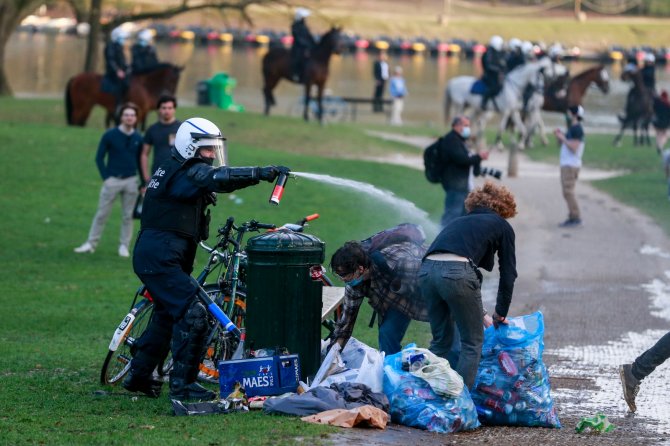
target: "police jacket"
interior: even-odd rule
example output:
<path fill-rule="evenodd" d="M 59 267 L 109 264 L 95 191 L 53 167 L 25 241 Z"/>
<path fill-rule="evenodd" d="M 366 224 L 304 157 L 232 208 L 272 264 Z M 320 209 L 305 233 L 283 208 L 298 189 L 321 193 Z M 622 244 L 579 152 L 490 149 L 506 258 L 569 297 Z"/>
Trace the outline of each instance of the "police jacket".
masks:
<path fill-rule="evenodd" d="M 507 58 L 506 63 L 506 68 L 507 72 L 511 72 L 513 70 L 517 67 L 525 64 L 525 58 L 522 52 L 517 51 L 513 51 Z"/>
<path fill-rule="evenodd" d="M 205 213 L 206 207 L 216 201 L 213 192 L 229 192 L 259 183 L 258 168 L 234 168 L 224 167 L 214 168 L 197 157 L 185 161 L 173 150 L 172 157 L 156 170 L 147 186 L 143 206 L 141 221 L 141 230 L 153 229 L 173 232 L 192 239 L 196 242 L 206 239 L 208 235 L 209 215 Z M 240 171 L 244 175 L 236 176 L 229 173 Z"/>
<path fill-rule="evenodd" d="M 502 52 L 496 50 L 489 46 L 483 56 L 482 60 L 482 64 L 484 71 L 489 72 L 493 72 L 498 73 L 505 72 L 505 68 L 506 64 L 504 56 Z"/>
<path fill-rule="evenodd" d="M 106 76 L 117 80 L 117 70 L 127 71 L 128 67 L 122 45 L 116 42 L 110 41 L 106 46 L 104 50 L 104 54 L 106 66 Z"/>
<path fill-rule="evenodd" d="M 641 74 L 643 82 L 645 86 L 650 92 L 654 93 L 655 89 L 655 66 L 644 66 L 641 70 Z"/>
<path fill-rule="evenodd" d="M 156 52 L 154 47 L 150 45 L 143 45 L 136 43 L 131 47 L 132 63 L 131 68 L 133 73 L 138 73 L 145 72 L 155 67 L 159 63 L 157 57 Z"/>
<path fill-rule="evenodd" d="M 471 166 L 478 166 L 481 161 L 480 155 L 470 154 L 466 146 L 464 138 L 453 129 L 442 139 L 441 150 L 442 150 L 440 159 L 445 163 L 442 179 L 442 185 L 446 192 L 452 190 L 466 192 L 468 191 L 468 182 Z"/>
<path fill-rule="evenodd" d="M 293 43 L 292 50 L 296 51 L 299 50 L 308 50 L 312 48 L 316 45 L 315 39 L 309 30 L 303 18 L 302 20 L 294 21 L 292 25 L 291 30 L 293 38 Z"/>

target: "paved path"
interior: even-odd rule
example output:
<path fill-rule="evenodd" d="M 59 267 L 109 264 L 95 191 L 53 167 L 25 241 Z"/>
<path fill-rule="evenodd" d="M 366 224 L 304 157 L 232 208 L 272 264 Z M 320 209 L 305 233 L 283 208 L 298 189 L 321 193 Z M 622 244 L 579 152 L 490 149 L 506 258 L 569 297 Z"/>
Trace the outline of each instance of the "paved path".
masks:
<path fill-rule="evenodd" d="M 517 199 L 519 215 L 510 221 L 516 232 L 518 277 L 510 315 L 520 315 L 542 310 L 546 318 L 545 357 L 552 380 L 552 390 L 564 428 L 560 430 L 543 429 L 487 428 L 445 437 L 397 426 L 390 430 L 374 434 L 358 429 L 341 434 L 352 444 L 406 444 L 418 440 L 436 444 L 478 444 L 492 442 L 496 444 L 614 444 L 618 445 L 649 444 L 670 444 L 670 364 L 666 363 L 644 381 L 638 399 L 638 415 L 626 417 L 626 406 L 621 396 L 617 368 L 618 364 L 631 361 L 670 329 L 670 240 L 651 219 L 599 192 L 585 181 L 611 176 L 613 173 L 585 169 L 577 186 L 578 200 L 582 209 L 584 226 L 563 230 L 556 225 L 566 218 L 567 209 L 562 197 L 557 166 L 535 163 L 521 155 L 518 178 L 503 178 L 503 183 L 513 191 Z M 574 427 L 580 417 L 604 412 L 619 429 L 597 438 L 574 434 Z M 494 303 L 498 280 L 495 273 L 485 275 L 483 291 L 485 303 L 490 309 Z M 419 148 L 416 156 L 404 156 L 384 161 L 423 169 Z M 505 170 L 507 153 L 493 152 L 486 165 Z M 420 148 L 430 142 L 424 138 L 402 138 Z"/>

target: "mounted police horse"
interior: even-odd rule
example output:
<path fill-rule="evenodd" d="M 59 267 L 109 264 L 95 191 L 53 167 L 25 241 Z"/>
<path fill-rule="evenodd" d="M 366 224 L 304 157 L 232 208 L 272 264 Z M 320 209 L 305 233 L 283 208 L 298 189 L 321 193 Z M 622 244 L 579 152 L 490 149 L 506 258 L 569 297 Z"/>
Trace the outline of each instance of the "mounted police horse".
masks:
<path fill-rule="evenodd" d="M 103 75 L 97 73 L 83 72 L 69 79 L 65 91 L 65 104 L 67 121 L 69 125 L 84 127 L 94 106 L 99 105 L 107 110 L 105 123 L 108 128 L 114 120 L 115 108 L 115 99 L 113 95 L 102 90 Z M 178 67 L 171 64 L 163 63 L 148 71 L 132 75 L 130 79 L 130 83 L 124 99 L 134 103 L 138 106 L 138 123 L 142 123 L 142 128 L 145 129 L 145 120 L 148 113 L 156 107 L 157 102 L 161 95 L 166 94 L 175 95 L 182 67 Z"/>
<path fill-rule="evenodd" d="M 317 45 L 312 49 L 310 57 L 306 62 L 302 78 L 304 82 L 304 105 L 303 114 L 304 120 L 308 121 L 311 88 L 314 84 L 317 88 L 318 118 L 322 123 L 323 111 L 322 101 L 324 88 L 329 74 L 329 64 L 332 54 L 341 54 L 341 48 L 340 33 L 342 28 L 334 27 L 323 35 Z M 271 107 L 276 104 L 272 91 L 282 78 L 294 82 L 292 78 L 291 59 L 289 49 L 278 47 L 269 50 L 262 60 L 262 70 L 264 81 L 263 91 L 265 103 L 264 114 L 269 115 Z"/>
<path fill-rule="evenodd" d="M 620 147 L 621 143 L 621 139 L 626 128 L 631 128 L 633 131 L 633 145 L 651 145 L 651 140 L 649 134 L 649 126 L 652 120 L 654 112 L 653 107 L 653 92 L 646 87 L 643 81 L 641 73 L 639 69 L 633 70 L 625 70 L 621 76 L 621 81 L 632 81 L 633 85 L 628 94 L 623 115 L 617 115 L 621 126 L 619 132 L 613 142 L 613 146 Z M 639 135 L 638 128 L 640 129 Z"/>
<path fill-rule="evenodd" d="M 535 92 L 528 102 L 526 109 L 526 124 L 529 142 L 535 132 L 538 131 L 543 144 L 548 145 L 544 121 L 541 116 L 541 111 L 566 113 L 569 107 L 581 104 L 589 86 L 594 85 L 604 94 L 608 94 L 610 88 L 608 72 L 602 64 L 585 70 L 572 78 L 568 78 L 569 74 L 559 76 L 542 91 Z M 557 95 L 558 91 L 564 91 L 565 95 Z"/>
<path fill-rule="evenodd" d="M 521 111 L 523 107 L 523 91 L 529 85 L 535 86 L 542 85 L 542 71 L 551 65 L 549 58 L 543 58 L 539 61 L 528 63 L 518 67 L 507 74 L 502 89 L 499 94 L 489 101 L 489 109 L 494 108 L 502 115 L 496 139 L 496 145 L 502 148 L 502 134 L 505 130 L 508 120 L 512 119 L 516 128 L 520 133 L 519 147 L 523 148 L 526 140 L 526 129 L 521 118 Z M 481 110 L 482 95 L 473 93 L 472 89 L 477 79 L 472 76 L 457 76 L 448 82 L 445 93 L 445 116 L 448 121 L 450 115 L 462 114 L 468 108 L 474 109 L 473 123 L 477 123 L 476 134 L 477 139 L 483 138 L 483 133 L 489 114 L 486 110 Z"/>

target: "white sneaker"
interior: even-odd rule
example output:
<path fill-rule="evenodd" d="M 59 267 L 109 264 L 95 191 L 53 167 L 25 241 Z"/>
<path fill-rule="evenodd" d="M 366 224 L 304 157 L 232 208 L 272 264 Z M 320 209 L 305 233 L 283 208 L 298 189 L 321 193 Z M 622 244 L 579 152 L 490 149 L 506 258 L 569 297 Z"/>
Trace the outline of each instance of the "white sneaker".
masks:
<path fill-rule="evenodd" d="M 92 253 L 96 250 L 95 249 L 88 241 L 78 247 L 74 248 L 74 252 L 77 253 Z"/>
<path fill-rule="evenodd" d="M 130 256 L 129 252 L 128 247 L 124 245 L 120 245 L 118 251 L 118 255 L 126 258 Z"/>

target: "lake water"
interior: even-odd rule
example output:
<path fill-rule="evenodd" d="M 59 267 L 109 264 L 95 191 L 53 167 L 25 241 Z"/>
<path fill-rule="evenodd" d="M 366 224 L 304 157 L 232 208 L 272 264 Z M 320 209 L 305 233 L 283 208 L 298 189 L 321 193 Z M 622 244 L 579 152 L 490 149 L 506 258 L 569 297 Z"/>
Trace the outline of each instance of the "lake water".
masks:
<path fill-rule="evenodd" d="M 62 97 L 67 79 L 81 71 L 84 62 L 85 40 L 75 36 L 21 33 L 13 34 L 6 48 L 6 68 L 10 84 L 18 97 Z M 185 66 L 177 94 L 181 104 L 196 104 L 196 84 L 218 72 L 227 72 L 238 81 L 234 93 L 235 101 L 251 111 L 261 112 L 263 105 L 261 89 L 262 83 L 260 65 L 262 57 L 267 50 L 263 48 L 233 48 L 229 46 L 203 46 L 186 43 L 157 43 L 158 59 Z M 402 65 L 409 93 L 403 115 L 404 120 L 409 123 L 443 126 L 442 105 L 445 85 L 451 77 L 462 75 L 478 75 L 481 69 L 469 60 L 445 56 L 437 57 L 414 55 L 393 55 L 388 59 L 391 66 Z M 328 87 L 334 95 L 364 97 L 371 97 L 373 89 L 372 68 L 375 55 L 364 52 L 356 52 L 332 57 Z M 588 114 L 587 125 L 613 129 L 617 124 L 616 113 L 622 110 L 629 86 L 619 80 L 621 65 L 608 65 L 612 80 L 610 94 L 606 96 L 594 88 L 587 93 L 584 104 Z M 272 113 L 291 114 L 302 93 L 302 88 L 283 80 L 274 92 L 278 103 Z M 670 65 L 657 69 L 657 86 L 670 89 Z M 384 122 L 385 116 L 369 114 L 369 106 L 359 106 L 358 119 L 368 122 Z M 592 62 L 579 61 L 568 64 L 572 74 L 576 74 L 596 64 Z M 561 124 L 562 117 L 555 114 L 545 114 L 545 119 L 549 125 Z"/>

